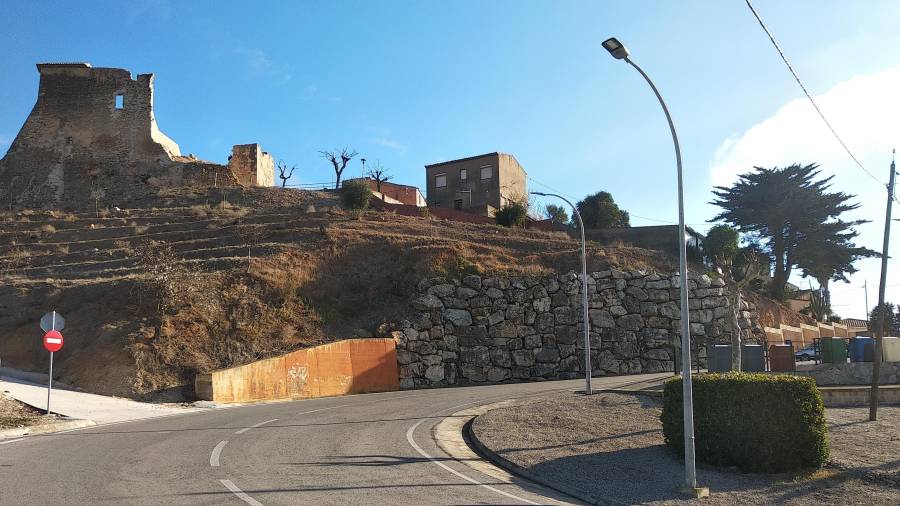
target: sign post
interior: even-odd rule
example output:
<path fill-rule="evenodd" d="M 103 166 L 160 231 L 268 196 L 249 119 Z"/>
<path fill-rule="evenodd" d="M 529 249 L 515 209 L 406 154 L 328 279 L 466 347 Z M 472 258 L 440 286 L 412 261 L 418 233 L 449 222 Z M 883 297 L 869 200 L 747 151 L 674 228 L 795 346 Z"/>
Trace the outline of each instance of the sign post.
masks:
<path fill-rule="evenodd" d="M 45 314 L 41 319 L 40 323 L 41 329 L 45 331 L 43 338 L 43 344 L 45 348 L 50 354 L 47 401 L 47 414 L 50 415 L 50 397 L 52 389 L 52 381 L 53 361 L 54 353 L 63 347 L 64 340 L 63 335 L 59 332 L 64 328 L 65 322 L 63 317 L 54 310 Z"/>

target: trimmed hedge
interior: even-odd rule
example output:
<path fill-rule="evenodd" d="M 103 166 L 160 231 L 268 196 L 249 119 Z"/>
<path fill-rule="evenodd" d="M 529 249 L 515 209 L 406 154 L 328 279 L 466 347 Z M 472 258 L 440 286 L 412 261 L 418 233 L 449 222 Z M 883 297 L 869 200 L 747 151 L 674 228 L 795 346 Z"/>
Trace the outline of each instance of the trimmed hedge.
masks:
<path fill-rule="evenodd" d="M 698 375 L 692 378 L 693 392 L 696 457 L 698 461 L 721 466 L 736 466 L 742 470 L 754 472 L 780 472 L 820 466 L 827 460 L 829 453 L 823 401 L 813 379 L 808 377 L 731 372 L 722 374 L 711 373 Z M 664 403 L 661 419 L 666 444 L 680 455 L 684 455 L 683 402 L 682 378 L 678 377 L 665 382 Z"/>

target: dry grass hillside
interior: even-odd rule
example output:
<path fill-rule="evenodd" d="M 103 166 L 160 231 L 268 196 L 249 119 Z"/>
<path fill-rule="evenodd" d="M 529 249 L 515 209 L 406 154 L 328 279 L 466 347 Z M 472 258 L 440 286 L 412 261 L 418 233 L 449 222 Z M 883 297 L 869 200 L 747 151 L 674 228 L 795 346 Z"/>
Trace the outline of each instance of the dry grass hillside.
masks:
<path fill-rule="evenodd" d="M 454 276 L 471 271 L 486 273 L 537 273 L 578 268 L 578 245 L 564 234 L 442 221 L 371 211 L 354 220 L 330 193 L 272 189 L 173 190 L 98 211 L 94 209 L 3 212 L 0 218 L 0 356 L 4 365 L 39 371 L 46 370 L 48 355 L 40 345 L 39 317 L 52 308 L 67 316 L 65 347 L 55 359 L 54 377 L 95 392 L 153 399 L 176 399 L 188 394 L 194 372 L 234 365 L 329 340 L 373 333 L 380 324 L 406 317 L 408 299 L 417 280 L 430 275 Z M 663 255 L 638 248 L 592 246 L 589 250 L 590 269 L 616 267 L 668 271 L 673 267 Z"/>

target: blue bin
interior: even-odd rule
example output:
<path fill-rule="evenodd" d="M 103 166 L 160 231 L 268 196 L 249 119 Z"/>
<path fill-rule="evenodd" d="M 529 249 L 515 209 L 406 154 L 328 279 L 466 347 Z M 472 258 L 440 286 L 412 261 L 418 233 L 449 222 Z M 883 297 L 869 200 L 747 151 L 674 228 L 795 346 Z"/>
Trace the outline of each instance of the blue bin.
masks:
<path fill-rule="evenodd" d="M 850 340 L 849 350 L 850 360 L 852 362 L 872 362 L 874 355 L 874 341 L 872 337 L 858 336 Z"/>

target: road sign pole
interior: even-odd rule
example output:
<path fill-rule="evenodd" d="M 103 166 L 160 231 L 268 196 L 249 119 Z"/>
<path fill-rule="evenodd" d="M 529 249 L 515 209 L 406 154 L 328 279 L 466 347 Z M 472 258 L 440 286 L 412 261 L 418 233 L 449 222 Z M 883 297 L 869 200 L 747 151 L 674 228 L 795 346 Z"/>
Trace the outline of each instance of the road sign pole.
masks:
<path fill-rule="evenodd" d="M 52 388 L 52 382 L 53 360 L 54 352 L 50 352 L 50 356 L 49 375 L 48 381 L 47 404 L 47 414 L 50 415 L 50 396 Z"/>

